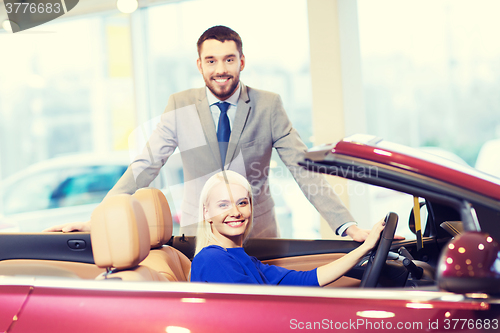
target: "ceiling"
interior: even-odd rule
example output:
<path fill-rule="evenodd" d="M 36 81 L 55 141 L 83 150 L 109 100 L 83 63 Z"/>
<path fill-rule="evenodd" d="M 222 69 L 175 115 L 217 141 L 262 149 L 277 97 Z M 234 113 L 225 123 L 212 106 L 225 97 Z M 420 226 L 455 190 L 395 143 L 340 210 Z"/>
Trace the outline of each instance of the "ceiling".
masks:
<path fill-rule="evenodd" d="M 117 0 L 79 0 L 78 4 L 70 11 L 64 17 L 72 17 L 101 12 L 110 11 L 116 9 L 116 4 Z M 139 7 L 146 7 L 155 4 L 165 3 L 172 2 L 178 2 L 182 0 L 138 0 L 139 4 Z M 7 15 L 6 9 L 4 5 L 4 1 L 0 0 L 0 30 L 2 32 L 1 23 L 8 18 Z M 21 2 L 24 0 L 19 0 L 17 1 Z"/>

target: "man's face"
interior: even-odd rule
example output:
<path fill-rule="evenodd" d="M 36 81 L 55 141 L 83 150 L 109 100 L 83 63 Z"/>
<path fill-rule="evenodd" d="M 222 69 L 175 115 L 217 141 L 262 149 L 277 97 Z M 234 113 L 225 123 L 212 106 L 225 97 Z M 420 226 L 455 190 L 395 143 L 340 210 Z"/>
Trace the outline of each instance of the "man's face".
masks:
<path fill-rule="evenodd" d="M 236 90 L 239 84 L 239 72 L 244 69 L 245 61 L 244 55 L 240 55 L 234 41 L 227 41 L 221 42 L 214 39 L 210 39 L 203 42 L 200 52 L 200 56 L 197 60 L 197 65 L 200 73 L 202 74 L 207 87 L 219 100 L 224 100 L 230 97 Z"/>

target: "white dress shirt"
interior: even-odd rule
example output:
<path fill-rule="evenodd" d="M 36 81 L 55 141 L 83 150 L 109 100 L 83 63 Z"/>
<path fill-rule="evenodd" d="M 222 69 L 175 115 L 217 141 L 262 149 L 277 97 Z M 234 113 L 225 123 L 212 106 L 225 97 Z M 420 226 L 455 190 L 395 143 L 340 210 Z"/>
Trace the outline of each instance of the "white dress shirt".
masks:
<path fill-rule="evenodd" d="M 220 114 L 221 112 L 217 105 L 220 101 L 206 86 L 206 94 L 207 98 L 215 125 L 216 133 L 217 133 Z M 241 85 L 239 85 L 238 89 L 227 99 L 221 102 L 228 102 L 230 105 L 227 111 L 227 114 L 229 118 L 230 125 L 230 129 L 232 129 L 232 125 L 235 119 L 238 100 L 240 95 L 241 89 Z"/>

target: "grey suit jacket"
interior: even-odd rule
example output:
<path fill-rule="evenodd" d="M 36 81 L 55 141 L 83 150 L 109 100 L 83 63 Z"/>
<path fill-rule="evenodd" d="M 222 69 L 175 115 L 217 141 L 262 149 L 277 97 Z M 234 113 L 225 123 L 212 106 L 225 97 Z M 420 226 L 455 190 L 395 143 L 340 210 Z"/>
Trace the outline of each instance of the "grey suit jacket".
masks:
<path fill-rule="evenodd" d="M 281 99 L 277 94 L 247 87 L 241 83 L 242 87 L 228 147 L 224 169 L 229 169 L 244 175 L 252 186 L 254 198 L 254 228 L 250 236 L 257 237 L 278 237 L 278 230 L 274 215 L 274 202 L 270 193 L 268 178 L 272 149 L 276 149 L 280 157 L 292 174 L 306 196 L 334 230 L 343 224 L 354 220 L 323 176 L 305 170 L 296 164 L 303 159 L 307 148 L 292 125 L 283 107 Z M 208 178 L 222 169 L 215 126 L 206 97 L 205 87 L 183 91 L 172 95 L 158 125 L 143 151 L 131 164 L 123 176 L 107 195 L 114 195 L 120 193 L 134 193 L 138 188 L 147 187 L 159 173 L 161 168 L 178 146 L 182 160 L 185 181 L 182 207 L 181 226 L 189 226 L 182 231 L 187 235 L 194 234 L 196 224 L 199 220 L 199 195 L 204 184 Z"/>

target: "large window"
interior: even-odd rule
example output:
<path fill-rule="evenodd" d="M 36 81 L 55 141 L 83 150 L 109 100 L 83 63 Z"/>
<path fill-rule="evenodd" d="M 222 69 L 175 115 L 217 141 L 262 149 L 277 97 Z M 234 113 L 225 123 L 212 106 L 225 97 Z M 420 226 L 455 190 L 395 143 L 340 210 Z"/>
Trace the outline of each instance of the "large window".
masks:
<path fill-rule="evenodd" d="M 495 139 L 500 133 L 500 101 L 498 90 L 500 83 L 500 45 L 497 41 L 500 24 L 497 14 L 500 10 L 500 2 L 493 0 L 466 1 L 448 0 L 431 1 L 367 0 L 358 0 L 364 93 L 369 132 L 399 143 L 414 146 L 436 146 L 457 155 L 474 167 L 481 146 L 487 141 Z"/>
<path fill-rule="evenodd" d="M 16 34 L 0 34 L 0 40 L 2 56 L 0 66 L 0 177 L 4 178 L 32 164 L 64 154 L 87 152 L 104 152 L 113 150 L 128 149 L 126 145 L 128 133 L 135 125 L 130 56 L 127 64 L 127 48 L 123 46 L 123 38 L 129 38 L 128 20 L 126 16 L 115 15 L 99 16 L 70 20 L 44 25 L 35 30 Z"/>
<path fill-rule="evenodd" d="M 95 30 L 99 23 L 98 18 L 47 25 L 44 32 L 17 34 L 0 34 L 0 43 L 2 47 L 2 56 L 0 66 L 0 116 L 1 174 L 4 178 L 16 171 L 36 162 L 64 153 L 79 151 L 88 151 L 92 150 L 91 127 L 91 116 L 93 92 L 92 88 L 96 74 L 95 64 L 99 62 L 97 49 L 101 47 L 97 40 L 91 37 L 98 35 Z"/>

